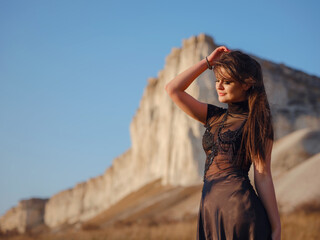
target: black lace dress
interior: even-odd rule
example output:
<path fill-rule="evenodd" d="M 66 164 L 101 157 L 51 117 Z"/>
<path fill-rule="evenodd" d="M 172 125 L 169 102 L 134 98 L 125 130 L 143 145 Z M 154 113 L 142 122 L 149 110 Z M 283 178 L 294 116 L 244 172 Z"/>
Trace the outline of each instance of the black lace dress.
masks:
<path fill-rule="evenodd" d="M 248 172 L 252 162 L 246 164 L 242 161 L 235 163 L 236 157 L 244 158 L 244 150 L 240 148 L 243 127 L 248 118 L 248 101 L 234 103 L 228 104 L 228 109 L 224 109 L 210 104 L 208 104 L 207 119 L 205 126 L 206 130 L 203 136 L 203 147 L 207 156 L 206 160 L 201 200 L 198 216 L 197 233 L 197 240 L 263 240 L 267 240 L 271 239 L 271 226 L 265 208 L 253 188 L 248 177 Z"/>

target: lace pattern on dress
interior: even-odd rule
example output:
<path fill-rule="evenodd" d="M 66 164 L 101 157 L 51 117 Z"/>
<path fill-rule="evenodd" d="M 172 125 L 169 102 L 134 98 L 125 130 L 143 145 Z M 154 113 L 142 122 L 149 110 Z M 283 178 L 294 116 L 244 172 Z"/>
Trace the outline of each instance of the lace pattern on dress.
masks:
<path fill-rule="evenodd" d="M 243 114 L 229 114 L 228 110 L 216 108 L 212 108 L 217 114 L 211 114 L 208 105 L 208 117 L 207 122 L 205 126 L 206 128 L 205 132 L 203 136 L 203 147 L 207 155 L 204 172 L 204 181 L 206 174 L 213 162 L 215 162 L 215 168 L 222 170 L 224 169 L 220 166 L 238 167 L 234 165 L 234 160 L 237 155 L 242 155 L 241 151 L 239 151 L 240 146 L 242 137 L 242 130 L 245 123 L 247 119 L 247 115 Z M 226 118 L 233 120 L 228 123 Z M 213 115 L 214 119 L 210 119 Z"/>

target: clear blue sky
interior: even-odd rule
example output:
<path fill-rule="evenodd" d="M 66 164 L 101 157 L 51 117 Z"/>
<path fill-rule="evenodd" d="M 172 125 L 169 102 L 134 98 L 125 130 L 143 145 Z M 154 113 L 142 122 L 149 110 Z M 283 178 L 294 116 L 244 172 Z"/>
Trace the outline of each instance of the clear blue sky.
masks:
<path fill-rule="evenodd" d="M 129 125 L 138 107 L 140 99 L 149 77 L 155 77 L 164 66 L 165 58 L 173 47 L 181 47 L 182 40 L 201 33 L 210 34 L 218 44 L 224 44 L 231 49 L 236 48 L 263 58 L 301 70 L 320 77 L 320 8 L 319 1 L 163 1 L 96 1 L 67 0 L 45 1 L 2 0 L 0 4 L 0 204 L 0 215 L 23 199 L 34 197 L 49 197 L 62 190 L 72 187 L 77 183 L 104 173 L 105 169 L 111 164 L 112 160 L 130 147 Z"/>

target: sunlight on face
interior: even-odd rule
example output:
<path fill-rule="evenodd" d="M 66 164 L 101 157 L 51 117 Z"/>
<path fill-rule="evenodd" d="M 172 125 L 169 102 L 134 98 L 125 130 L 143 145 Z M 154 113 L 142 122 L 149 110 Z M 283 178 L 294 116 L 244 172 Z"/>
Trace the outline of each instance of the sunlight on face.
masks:
<path fill-rule="evenodd" d="M 216 88 L 218 96 L 218 100 L 223 103 L 239 102 L 247 99 L 246 92 L 246 86 L 238 81 L 231 78 L 227 72 L 226 73 L 225 69 L 221 68 L 219 72 L 221 72 L 220 73 L 216 75 Z"/>

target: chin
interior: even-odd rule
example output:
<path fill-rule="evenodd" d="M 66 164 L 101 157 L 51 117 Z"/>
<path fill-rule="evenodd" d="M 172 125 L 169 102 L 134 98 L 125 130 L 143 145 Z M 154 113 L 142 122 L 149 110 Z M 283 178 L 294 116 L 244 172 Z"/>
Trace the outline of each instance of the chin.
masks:
<path fill-rule="evenodd" d="M 218 97 L 219 102 L 223 103 L 227 103 L 230 101 L 227 99 L 222 98 L 224 97 L 220 98 L 222 97 Z"/>

